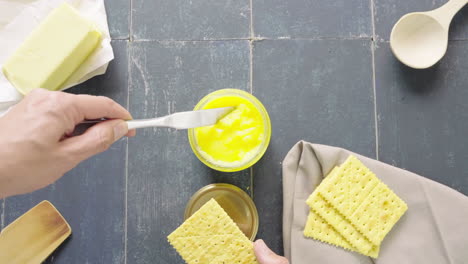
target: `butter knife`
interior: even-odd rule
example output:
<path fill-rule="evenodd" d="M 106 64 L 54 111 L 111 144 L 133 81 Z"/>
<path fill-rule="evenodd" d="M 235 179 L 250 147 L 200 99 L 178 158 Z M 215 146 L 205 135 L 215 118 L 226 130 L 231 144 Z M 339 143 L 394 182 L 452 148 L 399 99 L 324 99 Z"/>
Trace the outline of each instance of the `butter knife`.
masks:
<path fill-rule="evenodd" d="M 133 129 L 151 127 L 166 127 L 178 129 L 186 129 L 207 126 L 216 124 L 218 120 L 234 109 L 234 107 L 224 107 L 222 108 L 218 108 L 203 110 L 180 112 L 157 118 L 133 120 L 126 121 L 128 125 L 128 130 Z M 96 124 L 108 120 L 106 119 L 100 119 L 96 120 L 86 120 L 76 126 L 71 136 L 75 136 L 83 134 L 88 128 Z"/>

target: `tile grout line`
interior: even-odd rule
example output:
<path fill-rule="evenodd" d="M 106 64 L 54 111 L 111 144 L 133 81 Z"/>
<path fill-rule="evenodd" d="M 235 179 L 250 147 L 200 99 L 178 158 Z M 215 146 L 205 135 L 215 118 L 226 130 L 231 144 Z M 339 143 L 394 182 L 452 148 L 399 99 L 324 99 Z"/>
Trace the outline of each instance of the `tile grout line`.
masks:
<path fill-rule="evenodd" d="M 125 227 L 124 232 L 124 264 L 127 264 L 127 255 L 128 223 L 128 160 L 129 140 L 130 139 L 126 138 L 125 162 L 125 181 L 124 212 L 124 223 Z M 130 58 L 131 55 L 130 48 L 131 41 L 127 45 L 127 101 L 127 109 L 131 108 L 130 107 L 130 92 L 131 76 L 130 71 L 131 67 Z"/>
<path fill-rule="evenodd" d="M 250 38 L 253 39 L 254 39 L 254 30 L 253 23 L 254 25 L 253 20 L 253 0 L 251 0 L 249 1 L 250 5 Z"/>
<path fill-rule="evenodd" d="M 130 5 L 129 22 L 129 41 L 132 42 L 133 42 L 133 34 L 132 30 L 133 26 L 133 0 L 128 0 L 130 1 Z"/>
<path fill-rule="evenodd" d="M 285 37 L 272 38 L 264 37 L 258 37 L 250 36 L 245 38 L 225 38 L 203 39 L 142 39 L 144 38 L 138 39 L 133 39 L 132 37 L 130 41 L 137 42 L 158 42 L 162 43 L 179 42 L 206 42 L 229 41 L 240 41 L 244 40 L 265 41 L 263 40 L 270 41 L 299 40 L 309 41 L 320 40 L 360 40 L 373 39 L 369 36 L 361 37 L 313 37 L 307 38 Z"/>
<path fill-rule="evenodd" d="M 123 38 L 112 38 L 112 40 L 126 40 L 132 42 L 158 42 L 162 43 L 181 42 L 210 42 L 233 41 L 251 40 L 258 41 L 275 41 L 294 40 L 311 41 L 334 40 L 371 40 L 374 38 L 371 36 L 367 36 L 363 37 L 308 37 L 301 38 L 295 37 L 280 37 L 276 38 L 260 37 L 233 38 L 228 38 L 206 39 L 145 39 Z M 467 42 L 468 39 L 449 39 L 449 42 Z M 382 43 L 389 43 L 389 40 L 381 39 L 380 40 L 376 35 L 373 41 L 378 41 Z"/>
<path fill-rule="evenodd" d="M 254 179 L 253 167 L 254 166 L 250 167 L 250 172 L 251 178 L 250 176 L 250 181 L 251 191 L 250 189 L 251 194 L 252 195 L 250 195 L 253 200 L 254 198 L 254 182 L 253 178 Z"/>
<path fill-rule="evenodd" d="M 253 48 L 254 42 L 253 44 L 254 37 L 253 16 L 253 0 L 249 0 L 250 8 L 250 29 L 249 50 L 249 58 L 250 74 L 249 78 L 250 86 L 250 93 L 253 94 Z M 250 188 L 251 198 L 254 199 L 254 182 L 253 178 L 254 176 L 253 171 L 253 167 L 250 167 Z"/>
<path fill-rule="evenodd" d="M 375 18 L 374 7 L 375 5 L 374 0 L 370 0 L 371 15 L 372 37 L 371 41 L 371 45 L 372 71 L 372 82 L 374 102 L 374 108 L 375 140 L 375 149 L 376 159 L 379 160 L 379 138 L 378 117 L 377 99 L 376 86 L 376 78 L 375 55 L 375 50 L 376 46 L 375 44 L 376 40 L 375 23 Z"/>
<path fill-rule="evenodd" d="M 249 68 L 250 66 L 249 73 L 249 85 L 250 93 L 253 94 L 253 44 L 254 46 L 253 40 L 249 40 Z"/>
<path fill-rule="evenodd" d="M 2 201 L 2 210 L 0 218 L 0 231 L 3 230 L 5 222 L 5 210 L 6 198 L 3 198 Z"/>
<path fill-rule="evenodd" d="M 124 236 L 124 264 L 127 264 L 128 252 L 128 192 L 128 164 L 129 140 L 127 137 L 126 142 L 125 165 L 125 203 L 124 207 L 125 217 L 124 221 L 125 225 Z M 131 54 L 130 49 L 131 51 L 131 44 L 133 41 L 133 31 L 132 33 L 133 25 L 133 0 L 128 0 L 130 1 L 129 22 L 129 35 L 127 47 L 127 105 L 127 109 L 131 108 L 130 107 L 130 97 L 131 75 Z"/>

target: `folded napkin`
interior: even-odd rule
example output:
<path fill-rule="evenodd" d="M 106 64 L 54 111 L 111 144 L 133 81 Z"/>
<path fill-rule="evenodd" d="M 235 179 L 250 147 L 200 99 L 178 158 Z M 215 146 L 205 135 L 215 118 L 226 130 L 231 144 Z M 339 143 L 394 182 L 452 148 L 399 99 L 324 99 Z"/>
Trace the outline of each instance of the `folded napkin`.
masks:
<path fill-rule="evenodd" d="M 412 263 L 437 264 L 449 263 L 454 264 L 468 263 L 468 197 L 448 187 L 410 172 L 370 159 L 340 148 L 314 144 L 301 141 L 294 146 L 287 155 L 283 162 L 283 234 L 285 254 L 292 264 L 329 263 L 344 263 L 348 264 L 359 263 L 397 264 Z M 408 210 L 383 240 L 378 258 L 374 259 L 308 238 L 303 235 L 303 231 L 309 211 L 309 207 L 305 201 L 328 173 L 336 166 L 342 164 L 351 153 L 357 157 L 401 198 L 408 204 Z"/>

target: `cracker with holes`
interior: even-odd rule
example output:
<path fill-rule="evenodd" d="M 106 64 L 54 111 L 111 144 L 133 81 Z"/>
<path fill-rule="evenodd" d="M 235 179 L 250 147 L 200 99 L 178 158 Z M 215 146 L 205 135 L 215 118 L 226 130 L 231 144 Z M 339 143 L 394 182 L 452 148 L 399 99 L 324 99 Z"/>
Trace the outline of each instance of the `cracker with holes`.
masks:
<path fill-rule="evenodd" d="M 348 241 L 329 224 L 322 218 L 313 210 L 311 209 L 309 213 L 304 231 L 304 235 L 315 239 L 323 242 L 339 246 L 349 250 L 353 250 L 353 248 Z"/>
<path fill-rule="evenodd" d="M 244 234 L 216 201 L 212 198 L 178 228 L 168 236 L 168 241 L 188 264 L 223 264 L 231 263 L 246 264 L 257 263 L 253 250 L 253 244 Z"/>
<path fill-rule="evenodd" d="M 304 232 L 305 236 L 355 251 L 370 257 L 377 258 L 381 242 L 407 209 L 407 205 L 354 156 L 350 156 L 341 166 L 334 169 L 316 189 L 306 201 L 311 209 Z"/>

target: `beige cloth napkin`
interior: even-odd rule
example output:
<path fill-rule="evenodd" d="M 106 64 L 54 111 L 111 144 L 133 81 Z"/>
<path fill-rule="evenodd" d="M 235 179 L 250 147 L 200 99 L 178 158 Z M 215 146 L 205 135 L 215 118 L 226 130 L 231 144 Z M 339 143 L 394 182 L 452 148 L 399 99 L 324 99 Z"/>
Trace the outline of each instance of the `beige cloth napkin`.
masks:
<path fill-rule="evenodd" d="M 368 263 L 391 264 L 417 263 L 428 264 L 464 264 L 468 263 L 468 197 L 450 188 L 407 171 L 359 155 L 343 149 L 328 146 L 313 144 L 301 141 L 294 146 L 287 155 L 283 163 L 283 226 L 284 248 L 285 254 L 292 264 L 321 264 L 334 263 L 341 264 Z M 305 202 L 308 197 L 332 168 L 343 163 L 350 154 L 354 154 L 400 197 L 408 204 L 408 210 L 383 241 L 378 259 L 374 259 L 319 242 L 302 235 L 309 209 Z"/>

